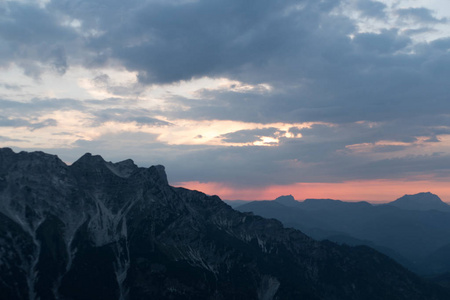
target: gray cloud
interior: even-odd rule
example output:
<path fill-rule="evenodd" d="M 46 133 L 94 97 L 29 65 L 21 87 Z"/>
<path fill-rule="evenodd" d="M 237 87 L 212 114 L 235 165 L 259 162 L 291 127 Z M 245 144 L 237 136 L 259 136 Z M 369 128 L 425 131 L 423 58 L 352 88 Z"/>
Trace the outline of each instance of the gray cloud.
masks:
<path fill-rule="evenodd" d="M 426 174 L 435 176 L 436 179 L 443 178 L 448 178 L 450 175 L 450 155 L 444 155 L 436 154 L 434 155 L 429 155 L 413 156 L 398 158 L 387 159 L 368 163 L 354 170 L 356 174 L 362 174 L 366 175 L 369 170 L 372 178 L 380 178 L 387 171 L 393 171 L 389 178 L 410 178 L 414 176 L 420 176 Z"/>
<path fill-rule="evenodd" d="M 53 119 L 47 119 L 43 121 L 38 122 L 34 121 L 30 121 L 24 118 L 14 118 L 2 116 L 0 116 L 0 127 L 27 127 L 31 130 L 34 130 L 46 127 L 50 127 L 57 126 L 57 121 Z"/>
<path fill-rule="evenodd" d="M 6 137 L 4 136 L 0 136 L 0 141 L 3 142 L 20 142 L 24 141 L 24 140 L 12 138 Z"/>
<path fill-rule="evenodd" d="M 407 37 L 401 36 L 398 34 L 396 30 L 383 30 L 380 34 L 372 33 L 362 33 L 355 36 L 354 41 L 357 47 L 361 47 L 361 50 L 367 52 L 374 52 L 378 54 L 391 54 L 403 49 L 410 44 L 411 40 Z"/>
<path fill-rule="evenodd" d="M 162 126 L 168 126 L 172 125 L 168 122 L 151 117 L 147 116 L 153 114 L 150 111 L 142 109 L 131 108 L 127 109 L 119 108 L 110 108 L 106 109 L 102 109 L 91 112 L 94 116 L 93 121 L 95 125 L 98 125 L 108 121 L 123 122 L 121 123 L 135 122 L 139 125 Z"/>
<path fill-rule="evenodd" d="M 396 10 L 397 13 L 401 18 L 406 19 L 410 19 L 417 22 L 426 23 L 443 23 L 448 22 L 446 18 L 439 19 L 433 16 L 433 11 L 423 7 L 419 7 L 421 8 L 410 8 L 400 9 Z"/>
<path fill-rule="evenodd" d="M 0 103 L 1 111 L 5 114 L 7 113 L 9 116 L 24 117 L 25 114 L 28 118 L 34 118 L 42 115 L 46 113 L 61 110 L 63 111 L 68 110 L 78 110 L 82 111 L 86 109 L 86 108 L 82 101 L 71 99 L 62 99 L 50 98 L 48 99 L 34 98 L 26 102 L 22 102 L 4 99 L 0 99 Z"/>
<path fill-rule="evenodd" d="M 100 100 L 89 100 L 85 101 L 70 99 L 58 99 L 54 98 L 48 99 L 40 99 L 36 98 L 26 102 L 22 102 L 0 99 L 0 104 L 1 110 L 5 115 L 0 117 L 0 126 L 17 127 L 27 127 L 31 129 L 37 129 L 50 126 L 57 126 L 56 121 L 52 119 L 47 119 L 41 122 L 36 122 L 37 119 L 43 117 L 47 114 L 62 111 L 78 111 L 86 114 L 85 118 L 86 126 L 96 127 L 110 121 L 122 123 L 129 123 L 134 122 L 140 126 L 171 126 L 171 122 L 163 121 L 153 116 L 160 111 L 152 111 L 140 108 L 136 105 L 138 101 L 133 101 L 115 98 Z M 117 108 L 108 108 L 113 105 Z"/>
<path fill-rule="evenodd" d="M 139 71 L 141 82 L 170 82 L 208 75 L 213 76 L 242 72 L 249 68 L 256 69 L 273 64 L 268 58 L 283 54 L 288 58 L 301 46 L 306 46 L 315 35 L 322 17 L 339 4 L 339 1 L 302 1 L 305 6 L 303 10 L 294 9 L 299 3 L 295 1 L 274 2 L 270 1 L 246 2 L 234 1 L 157 2 L 153 1 L 144 2 L 140 1 L 121 2 L 111 1 L 106 7 L 99 1 L 57 1 L 50 4 L 48 8 L 69 15 L 82 21 L 82 30 L 86 32 L 93 29 L 104 34 L 87 37 L 86 44 L 92 53 L 97 53 L 97 59 L 88 63 L 95 65 L 103 64 L 107 55 L 121 60 L 128 69 Z M 342 27 L 344 20 L 340 20 L 334 27 Z M 352 27 L 347 21 L 345 27 Z M 305 31 L 306 25 L 311 29 Z"/>
<path fill-rule="evenodd" d="M 387 7 L 384 3 L 377 1 L 365 0 L 361 0 L 357 2 L 357 7 L 361 12 L 364 16 L 369 17 L 382 19 L 386 18 L 386 15 L 385 10 Z"/>
<path fill-rule="evenodd" d="M 145 87 L 138 83 L 123 84 L 121 85 L 115 84 L 108 75 L 103 73 L 95 77 L 91 81 L 96 87 L 101 88 L 114 95 L 119 96 L 127 96 L 131 95 L 136 96 L 140 95 L 145 89 Z"/>
<path fill-rule="evenodd" d="M 22 85 L 13 84 L 1 83 L 0 81 L 0 87 L 2 87 L 8 90 L 15 91 L 21 91 L 24 86 Z"/>
<path fill-rule="evenodd" d="M 236 1 L 154 2 L 133 1 L 125 3 L 113 0 L 107 7 L 99 1 L 77 1 L 52 1 L 40 15 L 57 12 L 80 20 L 80 32 L 95 30 L 100 33 L 83 37 L 87 67 L 97 66 L 102 63 L 92 63 L 91 59 L 105 62 L 109 59 L 119 60 L 130 70 L 137 71 L 142 83 L 164 83 L 206 76 L 224 76 L 250 83 L 269 83 L 277 89 L 271 95 L 207 92 L 215 100 L 195 104 L 185 99 L 184 103 L 191 106 L 190 110 L 175 113 L 184 117 L 250 120 L 259 122 L 296 121 L 352 122 L 359 118 L 372 121 L 378 121 L 427 113 L 448 112 L 449 106 L 446 97 L 448 90 L 445 78 L 450 55 L 439 40 L 429 44 L 413 45 L 409 37 L 395 29 L 378 33 L 357 33 L 353 21 L 341 16 L 330 14 L 330 10 L 339 5 L 340 1 L 302 1 L 302 9 L 296 9 L 297 1 L 275 2 L 271 1 L 249 2 Z M 114 86 L 105 73 L 96 79 L 97 83 L 118 95 L 134 92 L 127 87 Z M 382 3 L 371 1 L 358 1 L 359 10 L 380 14 L 385 8 Z M 50 17 L 54 22 L 46 21 L 48 34 L 54 38 L 53 44 L 58 48 L 59 27 L 55 30 L 55 17 Z M 401 15 L 432 15 L 427 9 L 401 10 Z M 433 99 L 434 105 L 426 105 L 427 99 Z M 20 14 L 9 13 L 19 19 Z M 38 14 L 35 6 L 31 11 Z M 348 37 L 354 33 L 354 40 Z"/>
<path fill-rule="evenodd" d="M 404 33 L 409 36 L 412 36 L 420 34 L 429 33 L 435 32 L 436 30 L 432 28 L 428 27 L 421 27 L 423 28 L 419 28 L 409 29 L 405 30 Z"/>
<path fill-rule="evenodd" d="M 11 61 L 24 68 L 25 74 L 38 79 L 43 71 L 40 63 L 51 66 L 58 74 L 64 74 L 68 67 L 66 52 L 66 47 L 71 45 L 77 38 L 76 33 L 69 27 L 61 26 L 61 22 L 56 15 L 44 9 L 41 9 L 37 4 L 28 4 L 10 1 L 3 4 L 0 9 L 2 17 L 0 21 L 0 40 L 4 46 L 0 52 L 0 65 L 7 66 Z"/>
<path fill-rule="evenodd" d="M 265 129 L 242 130 L 221 135 L 222 140 L 228 143 L 251 143 L 259 141 L 262 141 L 262 137 L 269 137 L 276 138 L 285 132 L 280 131 L 276 128 L 263 128 Z"/>

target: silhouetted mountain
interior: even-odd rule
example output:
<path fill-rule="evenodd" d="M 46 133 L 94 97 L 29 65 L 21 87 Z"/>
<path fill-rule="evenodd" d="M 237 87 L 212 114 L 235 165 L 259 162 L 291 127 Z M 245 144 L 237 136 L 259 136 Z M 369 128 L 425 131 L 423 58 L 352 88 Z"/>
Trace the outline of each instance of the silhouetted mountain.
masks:
<path fill-rule="evenodd" d="M 251 201 L 239 200 L 221 200 L 224 202 L 229 205 L 233 208 L 237 207 L 238 206 L 243 205 L 250 202 Z"/>
<path fill-rule="evenodd" d="M 364 201 L 356 202 L 347 202 L 338 200 L 328 199 L 306 199 L 302 202 L 297 202 L 301 204 L 299 207 L 305 210 L 319 210 L 328 209 L 339 210 L 360 209 L 367 209 L 373 206 L 369 203 Z"/>
<path fill-rule="evenodd" d="M 411 269 L 422 274 L 432 274 L 438 272 L 450 271 L 450 265 L 442 263 L 432 263 L 431 257 L 437 257 L 435 252 L 442 247 L 450 244 L 450 212 L 439 210 L 420 210 L 402 209 L 389 204 L 375 206 L 365 202 L 349 202 L 327 199 L 308 199 L 293 207 L 283 205 L 276 201 L 256 201 L 237 207 L 240 211 L 252 212 L 267 218 L 275 218 L 283 222 L 287 226 L 299 229 L 308 235 L 319 240 L 328 239 L 337 242 L 343 242 L 352 245 L 366 245 L 374 248 L 391 257 Z M 443 262 L 450 258 L 450 252 L 440 251 L 440 261 Z"/>
<path fill-rule="evenodd" d="M 369 248 L 341 246 L 330 242 L 318 242 L 293 229 L 286 229 L 277 221 L 235 211 L 215 196 L 208 196 L 199 192 L 169 186 L 163 166 L 139 168 L 130 160 L 118 163 L 105 162 L 101 157 L 86 154 L 69 167 L 55 156 L 39 152 L 17 154 L 9 149 L 0 149 L 0 299 L 370 299 L 449 299 L 449 293 L 422 280 L 387 257 Z"/>
<path fill-rule="evenodd" d="M 288 195 L 286 196 L 281 196 L 275 199 L 276 202 L 282 204 L 286 206 L 293 207 L 297 207 L 299 204 L 299 202 L 295 200 L 293 196 L 292 195 Z"/>
<path fill-rule="evenodd" d="M 450 212 L 450 206 L 442 201 L 437 195 L 436 195 L 429 192 L 425 193 L 420 193 L 413 195 L 406 195 L 392 202 L 388 203 L 390 205 L 404 209 L 413 210 L 423 210 L 421 211 L 430 210 L 438 210 L 443 211 Z"/>

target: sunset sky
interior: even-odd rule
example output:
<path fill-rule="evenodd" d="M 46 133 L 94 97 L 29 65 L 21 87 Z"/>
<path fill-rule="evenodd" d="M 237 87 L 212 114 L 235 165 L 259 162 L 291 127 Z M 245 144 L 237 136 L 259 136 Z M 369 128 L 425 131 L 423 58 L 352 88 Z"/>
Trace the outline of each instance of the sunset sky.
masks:
<path fill-rule="evenodd" d="M 114 162 L 129 158 L 142 167 L 158 164 L 165 165 L 170 184 L 196 189 L 228 199 L 271 199 L 290 193 L 297 199 L 314 198 L 331 198 L 347 200 L 391 201 L 405 194 L 431 191 L 450 203 L 450 1 L 434 0 L 308 0 L 304 1 L 180 0 L 0 0 L 0 146 L 19 151 L 39 150 L 58 155 L 65 163 L 71 163 L 85 153 L 101 154 L 106 160 Z"/>

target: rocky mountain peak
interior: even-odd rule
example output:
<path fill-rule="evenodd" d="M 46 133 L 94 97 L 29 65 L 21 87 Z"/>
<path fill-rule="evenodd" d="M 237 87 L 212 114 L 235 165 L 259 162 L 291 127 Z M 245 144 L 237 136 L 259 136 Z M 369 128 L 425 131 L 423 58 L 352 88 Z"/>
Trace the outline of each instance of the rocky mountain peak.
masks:
<path fill-rule="evenodd" d="M 20 176 L 28 178 L 34 174 L 38 176 L 41 174 L 60 173 L 68 166 L 55 155 L 48 154 L 41 151 L 29 152 L 22 151 L 17 154 L 7 147 L 0 150 L 0 174 L 8 174 L 11 176 Z"/>
<path fill-rule="evenodd" d="M 107 174 L 124 178 L 129 178 L 134 172 L 144 172 L 149 179 L 164 185 L 168 185 L 167 177 L 164 166 L 160 165 L 152 166 L 148 168 L 139 168 L 130 158 L 116 163 L 105 161 L 101 155 L 93 155 L 90 153 L 86 153 L 69 167 L 80 172 L 87 172 L 91 174 Z"/>
<path fill-rule="evenodd" d="M 12 149 L 8 147 L 3 147 L 5 148 L 0 148 L 0 156 L 7 154 L 14 154 L 13 150 Z"/>
<path fill-rule="evenodd" d="M 102 164 L 106 162 L 101 155 L 92 155 L 90 152 L 86 153 L 71 165 L 87 165 L 94 166 L 98 164 Z"/>
<path fill-rule="evenodd" d="M 116 175 L 120 177 L 127 178 L 134 172 L 138 170 L 138 166 L 134 164 L 133 160 L 129 159 L 116 163 L 109 162 L 105 162 L 105 165 Z"/>
<path fill-rule="evenodd" d="M 3 168 L 0 168 L 0 173 L 1 171 L 1 169 L 5 169 L 6 171 L 7 166 L 11 165 L 11 164 L 13 160 L 12 157 L 16 154 L 9 148 L 0 148 L 0 165 L 4 167 Z"/>
<path fill-rule="evenodd" d="M 155 165 L 151 167 L 150 166 L 149 170 L 152 175 L 152 176 L 156 183 L 157 182 L 164 185 L 168 185 L 168 181 L 166 172 L 165 171 L 165 167 L 162 165 Z"/>

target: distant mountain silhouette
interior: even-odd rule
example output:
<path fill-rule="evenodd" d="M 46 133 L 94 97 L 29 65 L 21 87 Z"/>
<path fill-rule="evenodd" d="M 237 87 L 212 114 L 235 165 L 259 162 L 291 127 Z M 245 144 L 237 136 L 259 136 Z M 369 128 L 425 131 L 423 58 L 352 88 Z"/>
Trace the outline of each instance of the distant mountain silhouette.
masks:
<path fill-rule="evenodd" d="M 406 195 L 392 202 L 388 203 L 390 205 L 404 209 L 413 210 L 419 210 L 423 211 L 427 210 L 431 210 L 450 211 L 450 205 L 445 203 L 436 195 L 429 192 L 424 193 L 420 193 L 413 195 Z"/>
<path fill-rule="evenodd" d="M 443 272 L 450 272 L 450 250 L 446 251 L 446 246 L 450 244 L 450 213 L 447 209 L 448 205 L 442 202 L 437 196 L 430 193 L 421 193 L 417 195 L 403 197 L 396 201 L 381 205 L 373 205 L 367 202 L 350 202 L 328 199 L 308 199 L 302 202 L 290 199 L 289 205 L 284 205 L 279 201 L 254 201 L 235 208 L 244 212 L 252 212 L 267 218 L 274 218 L 280 220 L 287 226 L 299 229 L 308 235 L 319 240 L 327 240 L 352 245 L 367 245 L 393 258 L 405 266 L 422 274 L 435 274 Z M 412 198 L 412 203 L 424 203 L 428 205 L 407 205 Z"/>
<path fill-rule="evenodd" d="M 356 202 L 347 202 L 339 200 L 327 199 L 307 199 L 302 202 L 298 202 L 301 203 L 300 208 L 307 210 L 311 210 L 332 209 L 344 210 L 353 209 L 363 209 L 373 206 L 369 203 L 364 201 Z"/>
<path fill-rule="evenodd" d="M 224 202 L 229 205 L 233 208 L 237 207 L 250 202 L 251 201 L 239 200 L 221 200 Z"/>
<path fill-rule="evenodd" d="M 276 202 L 282 204 L 286 206 L 294 207 L 298 207 L 296 206 L 300 203 L 297 201 L 296 201 L 292 195 L 288 195 L 286 196 L 281 196 L 275 199 Z"/>

